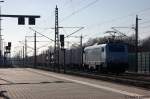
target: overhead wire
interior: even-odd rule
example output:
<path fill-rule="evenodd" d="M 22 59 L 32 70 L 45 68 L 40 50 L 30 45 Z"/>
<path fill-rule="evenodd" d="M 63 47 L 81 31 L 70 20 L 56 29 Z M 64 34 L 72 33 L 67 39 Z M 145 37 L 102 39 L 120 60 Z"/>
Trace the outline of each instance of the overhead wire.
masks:
<path fill-rule="evenodd" d="M 61 20 L 59 21 L 62 22 L 68 19 L 74 15 L 78 13 L 91 6 L 100 0 L 95 0 L 91 2 L 85 6 L 81 8 L 76 10 L 76 11 L 73 12 L 69 15 L 65 17 Z"/>
<path fill-rule="evenodd" d="M 130 16 L 132 16 L 138 13 L 144 12 L 150 10 L 150 8 L 146 8 L 135 12 L 133 12 L 129 14 L 122 16 L 109 20 L 102 22 L 94 25 L 90 25 L 93 26 L 102 25 L 108 23 L 116 21 L 119 21 L 121 19 L 126 18 Z M 91 27 L 87 25 L 86 27 Z"/>
<path fill-rule="evenodd" d="M 63 27 L 62 30 L 63 30 L 65 35 L 67 35 L 67 33 L 65 29 Z"/>
<path fill-rule="evenodd" d="M 125 18 L 129 16 L 131 16 L 138 13 L 144 12 L 150 10 L 150 8 L 146 8 L 144 9 L 143 9 L 139 11 L 137 11 L 133 13 L 131 13 L 127 15 L 116 18 L 109 20 L 101 23 L 95 24 L 97 25 L 101 25 L 112 22 L 117 21 L 121 19 Z M 69 15 L 63 18 L 61 21 L 62 22 L 68 19 L 74 15 L 82 11 L 92 5 L 96 3 L 98 0 L 94 0 L 96 1 L 91 2 L 85 6 L 81 8 L 76 10 Z M 90 26 L 85 26 L 88 27 Z M 142 24 L 144 24 L 143 22 Z M 140 24 L 141 24 L 141 23 L 140 22 Z"/>
<path fill-rule="evenodd" d="M 63 5 L 62 7 L 64 7 L 60 9 L 64 9 L 66 6 L 67 5 L 71 2 L 73 1 L 68 0 L 70 1 L 66 1 Z M 44 28 L 44 31 L 43 29 L 42 33 L 50 29 L 51 28 Z M 55 15 L 55 11 L 52 11 L 52 13 L 50 17 L 54 16 Z M 80 2 L 78 3 L 85 1 L 87 0 L 80 0 Z"/>
<path fill-rule="evenodd" d="M 49 13 L 51 13 L 49 17 L 50 17 L 50 19 L 55 16 L 55 10 L 54 10 Z M 68 5 L 70 2 L 71 1 L 68 1 L 64 2 L 64 3 L 61 9 L 65 9 L 63 8 L 67 6 L 65 5 Z M 50 28 L 44 28 L 45 32 L 46 31 Z M 47 20 L 42 20 L 45 22 L 43 23 L 47 22 Z M 51 26 L 53 26 L 52 24 Z M 39 28 L 39 27 L 38 26 L 38 28 Z M 44 32 L 44 31 L 43 30 L 43 32 Z"/>
<path fill-rule="evenodd" d="M 146 8 L 141 10 L 128 14 L 128 15 L 121 16 L 110 20 L 99 23 L 90 25 L 86 25 L 85 27 L 87 27 L 83 30 L 87 29 L 87 30 L 94 27 L 101 25 L 107 24 L 108 23 L 115 22 L 128 17 L 132 16 L 136 14 L 145 12 L 150 10 L 150 8 Z M 141 24 L 150 23 L 148 22 L 144 22 Z"/>
<path fill-rule="evenodd" d="M 150 20 L 146 21 L 143 22 L 138 24 L 143 24 L 141 25 L 145 24 L 150 23 Z"/>

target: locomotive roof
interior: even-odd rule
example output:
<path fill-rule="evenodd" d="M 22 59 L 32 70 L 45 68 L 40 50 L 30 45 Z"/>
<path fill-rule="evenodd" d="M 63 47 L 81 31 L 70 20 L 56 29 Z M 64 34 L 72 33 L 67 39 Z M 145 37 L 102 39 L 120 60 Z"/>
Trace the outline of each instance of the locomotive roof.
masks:
<path fill-rule="evenodd" d="M 117 45 L 121 44 L 125 45 L 125 43 L 107 43 L 103 44 L 96 45 L 85 47 L 85 51 L 87 49 L 91 49 L 103 47 L 110 44 L 119 44 Z"/>
<path fill-rule="evenodd" d="M 86 47 L 85 49 L 92 49 L 102 47 L 108 45 L 106 44 L 98 44 L 100 45 L 95 45 Z"/>

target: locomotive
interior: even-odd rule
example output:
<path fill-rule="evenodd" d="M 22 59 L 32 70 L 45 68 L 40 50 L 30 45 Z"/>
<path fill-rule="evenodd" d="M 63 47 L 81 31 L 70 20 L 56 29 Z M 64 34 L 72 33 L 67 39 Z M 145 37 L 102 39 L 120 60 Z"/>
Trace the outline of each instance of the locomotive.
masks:
<path fill-rule="evenodd" d="M 84 67 L 90 69 L 90 70 L 105 71 L 120 73 L 125 72 L 125 71 L 128 67 L 128 51 L 127 44 L 123 43 L 107 43 L 105 44 L 95 45 L 87 47 L 84 49 L 83 60 Z"/>

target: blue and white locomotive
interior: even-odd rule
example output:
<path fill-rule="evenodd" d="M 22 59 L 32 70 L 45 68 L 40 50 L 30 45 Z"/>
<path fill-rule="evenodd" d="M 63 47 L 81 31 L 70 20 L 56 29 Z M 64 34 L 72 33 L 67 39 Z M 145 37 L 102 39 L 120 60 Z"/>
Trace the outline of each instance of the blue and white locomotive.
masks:
<path fill-rule="evenodd" d="M 107 43 L 105 44 L 95 45 L 87 47 L 84 49 L 83 60 L 84 67 L 89 69 L 92 70 L 104 71 L 111 72 L 120 73 L 125 72 L 126 68 L 127 70 L 128 64 L 128 51 L 127 44 L 123 43 Z"/>

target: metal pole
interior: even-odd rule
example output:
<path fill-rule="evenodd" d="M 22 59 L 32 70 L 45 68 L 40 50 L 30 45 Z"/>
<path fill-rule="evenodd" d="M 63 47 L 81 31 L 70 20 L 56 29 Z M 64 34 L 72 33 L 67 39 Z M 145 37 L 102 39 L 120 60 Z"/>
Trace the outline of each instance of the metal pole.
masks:
<path fill-rule="evenodd" d="M 135 55 L 136 59 L 136 68 L 135 69 L 137 73 L 138 71 L 138 22 L 139 18 L 138 20 L 138 15 L 136 15 L 136 22 L 135 35 L 136 38 L 135 43 L 135 51 L 136 57 Z"/>
<path fill-rule="evenodd" d="M 23 67 L 25 64 L 24 53 L 24 45 L 23 48 L 22 54 L 23 58 Z"/>
<path fill-rule="evenodd" d="M 80 43 L 81 53 L 81 67 L 82 69 L 83 61 L 83 53 L 82 42 L 83 36 L 81 34 L 81 38 L 79 39 L 81 39 Z"/>
<path fill-rule="evenodd" d="M 54 52 L 54 69 L 55 71 L 55 66 L 59 67 L 58 68 L 58 71 L 60 71 L 59 62 L 59 53 L 60 49 L 59 42 L 59 32 L 58 19 L 58 9 L 56 5 L 55 12 L 55 39 Z"/>
<path fill-rule="evenodd" d="M 27 40 L 25 36 L 25 63 L 27 66 Z"/>
<path fill-rule="evenodd" d="M 66 52 L 64 47 L 63 51 L 64 49 L 64 73 L 66 73 L 66 65 L 65 60 L 66 62 L 65 57 L 65 52 Z"/>
<path fill-rule="evenodd" d="M 37 63 L 36 50 L 36 31 L 34 34 L 34 68 L 36 68 Z"/>
<path fill-rule="evenodd" d="M 23 51 L 19 50 L 19 65 L 22 65 L 22 52 Z"/>
<path fill-rule="evenodd" d="M 69 69 L 72 69 L 73 62 L 72 61 L 72 49 L 70 49 L 70 66 L 71 68 Z"/>

